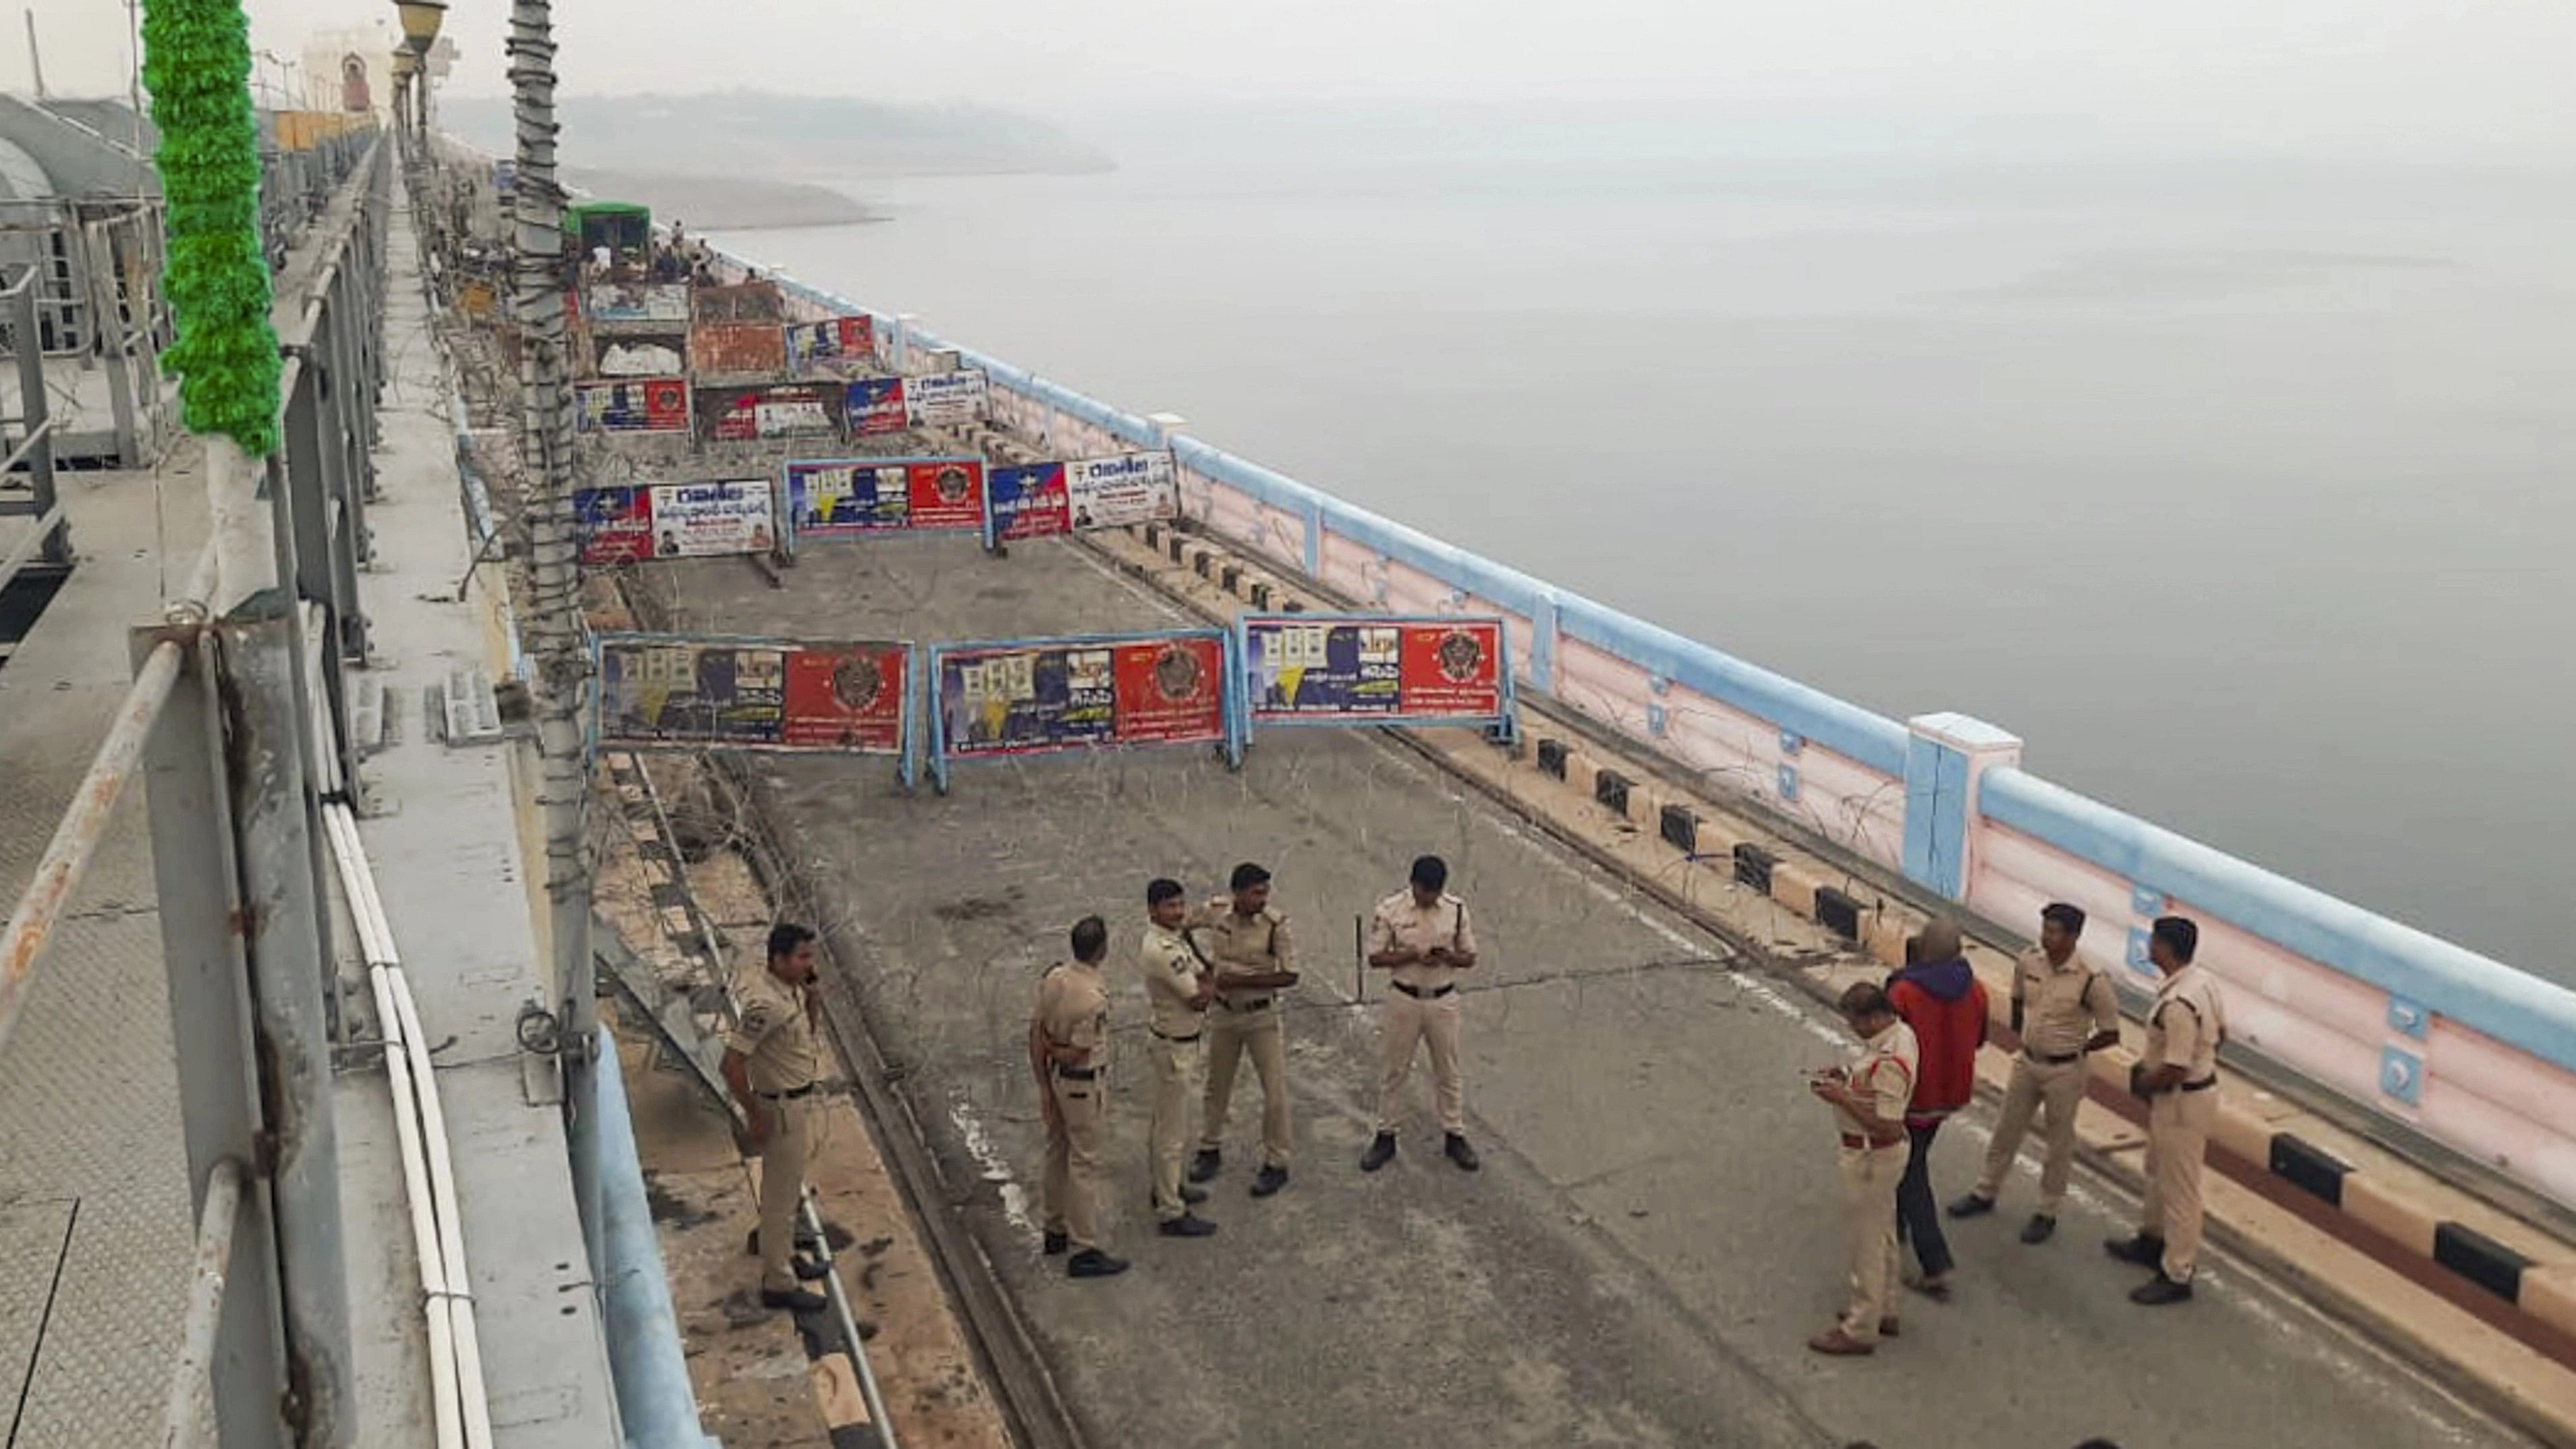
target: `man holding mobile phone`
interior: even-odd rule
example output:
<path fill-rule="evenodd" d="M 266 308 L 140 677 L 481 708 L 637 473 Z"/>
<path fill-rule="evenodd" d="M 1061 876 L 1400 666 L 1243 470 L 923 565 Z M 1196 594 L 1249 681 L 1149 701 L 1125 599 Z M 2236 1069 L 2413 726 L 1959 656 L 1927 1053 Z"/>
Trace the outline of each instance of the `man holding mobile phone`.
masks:
<path fill-rule="evenodd" d="M 1445 1133 L 1445 1154 L 1461 1171 L 1478 1171 L 1479 1158 L 1464 1136 L 1462 1074 L 1458 1057 L 1462 1014 L 1458 986 L 1461 975 L 1476 964 L 1477 948 L 1463 901 L 1445 891 L 1447 868 L 1440 856 L 1424 854 L 1412 863 L 1408 888 L 1384 899 L 1375 909 L 1368 965 L 1392 972 L 1392 990 L 1381 1006 L 1382 1062 L 1376 1136 L 1358 1164 L 1364 1172 L 1376 1172 L 1395 1156 L 1396 1109 L 1420 1043 L 1429 1042 L 1439 1121 Z"/>

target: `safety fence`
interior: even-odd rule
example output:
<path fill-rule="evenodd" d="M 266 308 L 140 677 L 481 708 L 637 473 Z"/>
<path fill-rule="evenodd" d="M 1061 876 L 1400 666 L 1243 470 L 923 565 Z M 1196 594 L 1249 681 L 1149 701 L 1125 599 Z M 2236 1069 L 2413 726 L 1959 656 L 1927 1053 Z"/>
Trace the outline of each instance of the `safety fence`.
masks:
<path fill-rule="evenodd" d="M 2203 922 L 2201 958 L 2226 984 L 2236 1045 L 2562 1205 L 2576 1207 L 2576 993 L 2354 905 L 2023 772 L 2017 737 L 1955 713 L 1891 719 L 1442 541 L 1180 432 L 1180 418 L 1134 414 L 743 258 L 728 258 L 729 274 L 774 277 L 790 299 L 791 322 L 864 315 L 888 367 L 907 376 L 969 368 L 988 379 L 992 420 L 1063 456 L 1169 451 L 1186 519 L 1277 567 L 1373 609 L 1500 617 L 1517 684 L 1918 890 L 2022 931 L 2045 900 L 2073 900 L 2110 928 L 2088 934 L 2084 951 L 2135 988 L 2152 983 L 2142 944 L 2149 919 L 2171 911 Z"/>
<path fill-rule="evenodd" d="M 364 645 L 355 574 L 368 553 L 363 515 L 376 433 L 388 169 L 371 135 L 297 245 L 282 339 L 287 450 L 255 478 L 237 464 L 209 467 L 217 535 L 163 621 L 134 630 L 135 680 L 0 937 L 0 1051 L 7 1050 L 30 986 L 129 785 L 147 779 L 154 882 L 168 981 L 185 1153 L 199 1229 L 181 1351 L 169 1395 L 169 1444 L 195 1443 L 219 1425 L 227 1445 L 346 1442 L 355 1405 L 330 1088 L 336 1005 L 327 992 L 331 934 L 323 809 L 348 783 L 339 665 Z"/>

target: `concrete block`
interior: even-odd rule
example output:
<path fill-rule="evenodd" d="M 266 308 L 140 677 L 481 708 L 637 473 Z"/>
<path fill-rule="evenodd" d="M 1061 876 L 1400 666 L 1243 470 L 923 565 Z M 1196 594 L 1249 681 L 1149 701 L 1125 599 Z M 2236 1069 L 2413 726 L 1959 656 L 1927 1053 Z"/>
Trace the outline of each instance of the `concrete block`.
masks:
<path fill-rule="evenodd" d="M 1587 751 L 1578 748 L 1567 751 L 1563 777 L 1569 787 L 1586 800 L 1594 799 L 1599 765 L 1596 758 Z"/>
<path fill-rule="evenodd" d="M 2342 1212 L 2382 1235 L 2406 1251 L 2428 1259 L 2432 1257 L 2440 1216 L 2428 1205 L 2409 1196 L 2386 1179 L 2367 1172 L 2348 1173 L 2342 1184 Z"/>
<path fill-rule="evenodd" d="M 1902 965 L 1904 941 L 1920 932 L 1921 918 L 1901 908 L 1883 907 L 1864 916 L 1860 943 L 1871 957 L 1886 966 L 1894 967 Z"/>
<path fill-rule="evenodd" d="M 2563 1263 L 2535 1268 L 2526 1273 L 2522 1283 L 2520 1305 L 2524 1311 L 2562 1331 L 2576 1333 L 2576 1263 Z"/>
<path fill-rule="evenodd" d="M 2269 1121 L 2223 1100 L 2212 1126 L 2209 1139 L 2212 1146 L 2246 1161 L 2263 1166 L 2268 1171 L 2274 1130 Z"/>
<path fill-rule="evenodd" d="M 1802 862 L 1782 859 L 1772 867 L 1770 896 L 1799 915 L 1812 918 L 1815 910 L 1816 893 L 1825 883 L 1819 872 Z"/>

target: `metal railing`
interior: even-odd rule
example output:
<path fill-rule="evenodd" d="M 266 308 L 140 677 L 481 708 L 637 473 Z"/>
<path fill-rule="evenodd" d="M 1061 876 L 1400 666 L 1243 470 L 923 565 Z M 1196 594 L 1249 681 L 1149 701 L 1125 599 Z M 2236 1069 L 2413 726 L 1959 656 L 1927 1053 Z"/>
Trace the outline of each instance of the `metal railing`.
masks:
<path fill-rule="evenodd" d="M 222 529 L 164 622 L 135 630 L 136 678 L 0 936 L 0 1051 L 7 1051 L 36 973 L 129 785 L 148 777 L 153 869 L 170 990 L 181 1119 L 199 1231 L 183 1341 L 168 1397 L 173 1443 L 195 1441 L 211 1413 L 226 1446 L 344 1446 L 354 1439 L 353 1378 L 330 1100 L 330 922 L 316 781 L 348 781 L 339 665 L 365 645 L 355 568 L 369 553 L 364 524 L 381 377 L 387 172 L 383 151 L 369 134 L 284 270 L 285 456 L 266 468 L 273 562 Z M 218 519 L 257 517 L 252 477 L 229 444 L 209 440 L 208 481 Z M 54 516 L 39 348 L 18 347 L 33 422 L 19 447 L 46 481 L 38 516 Z M 319 653 L 333 737 L 317 740 L 303 613 L 319 606 L 330 646 Z M 5 294 L 21 339 L 32 340 L 33 271 Z M 243 587 L 273 568 L 278 589 Z"/>
<path fill-rule="evenodd" d="M 70 538 L 57 497 L 53 437 L 55 421 L 51 413 L 38 314 L 39 267 L 29 265 L 0 294 L 0 321 L 6 321 L 16 362 L 18 410 L 0 421 L 15 431 L 17 440 L 0 463 L 0 483 L 24 466 L 31 496 L 26 500 L 0 496 L 0 517 L 21 516 L 35 519 L 33 529 L 0 554 L 0 589 L 6 586 L 34 556 L 54 565 L 70 562 Z"/>

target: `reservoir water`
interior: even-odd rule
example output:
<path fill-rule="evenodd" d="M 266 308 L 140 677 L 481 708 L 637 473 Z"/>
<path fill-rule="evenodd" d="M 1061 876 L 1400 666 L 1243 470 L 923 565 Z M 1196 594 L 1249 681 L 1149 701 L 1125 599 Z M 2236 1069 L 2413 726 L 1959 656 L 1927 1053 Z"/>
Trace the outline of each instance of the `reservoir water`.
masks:
<path fill-rule="evenodd" d="M 2093 157 L 2036 144 L 2018 161 L 1952 147 L 1798 156 L 1755 135 L 1619 126 L 1251 125 L 1169 119 L 1087 132 L 1121 162 L 1102 174 L 852 181 L 892 219 L 867 226 L 714 235 L 744 253 L 1132 410 L 1182 412 L 1196 435 L 1382 512 L 1893 716 L 1957 708 L 2021 733 L 2033 771 L 2559 982 L 2576 983 L 2576 661 L 2576 173 L 2451 164 Z"/>

